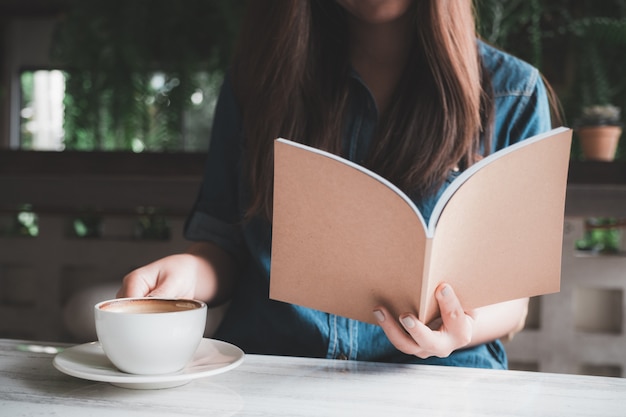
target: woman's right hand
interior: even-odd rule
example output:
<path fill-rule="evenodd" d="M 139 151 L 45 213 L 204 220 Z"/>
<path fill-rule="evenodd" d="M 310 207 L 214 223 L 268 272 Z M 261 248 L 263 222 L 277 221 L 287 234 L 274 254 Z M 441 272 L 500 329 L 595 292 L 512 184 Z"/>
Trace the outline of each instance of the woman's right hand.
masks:
<path fill-rule="evenodd" d="M 117 293 L 117 297 L 145 297 L 182 298 L 197 299 L 205 301 L 220 301 L 229 297 L 234 273 L 234 262 L 228 254 L 213 244 L 205 242 L 199 242 L 193 244 L 186 253 L 167 256 L 133 271 L 124 277 L 121 287 Z"/>
<path fill-rule="evenodd" d="M 185 253 L 165 257 L 135 270 L 124 277 L 121 287 L 117 294 L 118 297 L 144 297 L 149 296 L 153 297 L 174 298 L 195 298 L 195 291 L 197 279 L 199 261 L 195 255 Z"/>

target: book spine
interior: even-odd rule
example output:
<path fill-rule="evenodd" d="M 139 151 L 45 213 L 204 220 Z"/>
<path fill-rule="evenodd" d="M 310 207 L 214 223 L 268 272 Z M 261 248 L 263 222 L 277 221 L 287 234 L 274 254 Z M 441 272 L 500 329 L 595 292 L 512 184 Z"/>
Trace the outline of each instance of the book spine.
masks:
<path fill-rule="evenodd" d="M 431 280 L 437 277 L 431 277 L 431 262 L 432 256 L 433 238 L 429 237 L 426 241 L 424 257 L 424 269 L 423 269 L 421 286 L 418 319 L 426 324 L 433 319 L 434 319 L 438 311 L 438 307 L 434 298 L 434 289 Z"/>

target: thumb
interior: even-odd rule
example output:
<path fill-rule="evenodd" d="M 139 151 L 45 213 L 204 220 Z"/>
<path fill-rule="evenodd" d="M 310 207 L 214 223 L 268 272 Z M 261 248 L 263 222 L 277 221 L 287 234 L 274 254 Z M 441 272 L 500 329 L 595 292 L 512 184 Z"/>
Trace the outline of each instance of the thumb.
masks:
<path fill-rule="evenodd" d="M 159 273 L 157 269 L 155 270 L 148 265 L 133 271 L 128 274 L 123 278 L 122 285 L 117 294 L 117 298 L 126 297 L 144 297 L 149 295 L 155 288 L 157 286 Z"/>
<path fill-rule="evenodd" d="M 180 285 L 182 283 L 172 277 L 162 273 L 157 277 L 155 286 L 147 294 L 148 297 L 168 298 L 188 298 L 190 299 L 194 297 L 193 287 L 189 288 L 185 285 Z"/>

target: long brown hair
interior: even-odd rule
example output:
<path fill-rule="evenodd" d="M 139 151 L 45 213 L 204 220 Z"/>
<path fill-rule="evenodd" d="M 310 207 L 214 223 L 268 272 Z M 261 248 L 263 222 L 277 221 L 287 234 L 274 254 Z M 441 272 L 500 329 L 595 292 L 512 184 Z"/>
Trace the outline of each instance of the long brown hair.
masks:
<path fill-rule="evenodd" d="M 244 126 L 246 173 L 252 193 L 248 215 L 264 214 L 271 219 L 273 171 L 273 140 L 280 136 L 341 154 L 342 127 L 348 111 L 348 83 L 350 72 L 347 14 L 334 0 L 251 0 L 233 65 L 233 84 L 241 106 Z M 479 158 L 480 138 L 489 138 L 493 117 L 493 105 L 489 79 L 483 71 L 477 49 L 475 27 L 471 0 L 415 0 L 415 37 L 409 61 L 388 109 L 381 117 L 365 165 L 413 196 L 425 196 L 441 185 L 452 167 L 466 168 Z M 488 148 L 489 140 L 483 140 L 483 148 Z"/>

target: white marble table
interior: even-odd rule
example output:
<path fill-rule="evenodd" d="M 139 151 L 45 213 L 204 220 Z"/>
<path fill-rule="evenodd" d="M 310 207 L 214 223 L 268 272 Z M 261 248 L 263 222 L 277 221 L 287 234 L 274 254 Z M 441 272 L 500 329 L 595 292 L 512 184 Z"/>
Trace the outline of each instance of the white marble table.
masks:
<path fill-rule="evenodd" d="M 597 417 L 626 415 L 626 379 L 510 371 L 500 371 L 424 366 L 396 365 L 343 361 L 247 355 L 242 365 L 226 373 L 195 380 L 181 387 L 159 390 L 135 390 L 116 387 L 107 383 L 79 379 L 63 374 L 54 368 L 52 362 L 56 349 L 65 345 L 0 339 L 0 416 L 151 416 L 379 416 L 532 416 Z"/>

